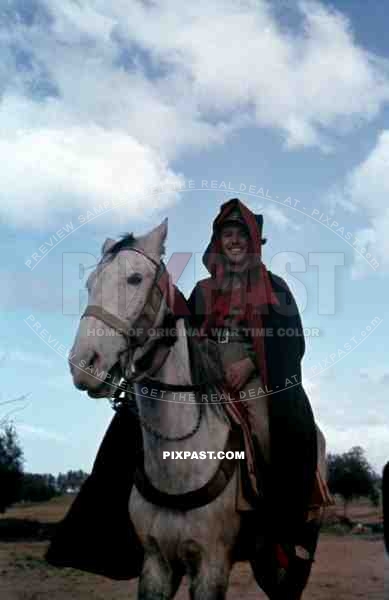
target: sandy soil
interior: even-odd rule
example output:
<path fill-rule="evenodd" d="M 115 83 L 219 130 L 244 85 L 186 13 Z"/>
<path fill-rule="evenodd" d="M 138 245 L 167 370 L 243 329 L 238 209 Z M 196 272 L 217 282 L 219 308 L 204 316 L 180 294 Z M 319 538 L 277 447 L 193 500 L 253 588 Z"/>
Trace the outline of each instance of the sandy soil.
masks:
<path fill-rule="evenodd" d="M 136 581 L 128 582 L 116 582 L 70 569 L 60 570 L 48 566 L 42 558 L 47 543 L 22 541 L 18 542 L 0 542 L 0 599 L 5 600 L 108 600 L 136 599 Z M 304 595 L 304 600 L 354 600 L 360 598 L 371 600 L 380 600 L 389 598 L 389 594 L 384 596 L 384 551 L 381 537 L 369 535 L 358 536 L 352 535 L 338 535 L 323 533 L 321 537 L 310 582 Z M 228 596 L 228 600 L 265 600 L 265 596 L 260 592 L 247 565 L 239 564 L 233 569 Z M 36 519 L 47 522 L 54 522 L 61 518 L 69 501 L 56 500 L 48 504 L 28 507 L 19 507 L 7 512 L 5 518 L 25 518 Z M 359 505 L 353 508 L 353 519 L 357 514 L 365 523 L 378 517 L 370 507 Z M 188 599 L 186 582 L 184 582 L 177 596 L 178 600 Z"/>

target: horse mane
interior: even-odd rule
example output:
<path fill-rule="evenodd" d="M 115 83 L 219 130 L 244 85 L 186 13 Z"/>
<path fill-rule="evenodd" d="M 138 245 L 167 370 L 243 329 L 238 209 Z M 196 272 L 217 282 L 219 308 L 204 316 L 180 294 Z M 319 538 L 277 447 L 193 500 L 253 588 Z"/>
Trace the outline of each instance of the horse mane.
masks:
<path fill-rule="evenodd" d="M 122 234 L 120 240 L 115 243 L 107 252 L 106 254 L 110 259 L 116 256 L 121 250 L 125 249 L 134 248 L 139 240 L 139 238 L 136 238 L 133 233 L 126 233 Z M 162 245 L 161 252 L 161 257 L 162 259 L 166 252 L 165 244 Z"/>
<path fill-rule="evenodd" d="M 118 254 L 121 250 L 134 247 L 137 241 L 137 239 L 133 233 L 126 233 L 122 234 L 120 240 L 118 241 L 108 250 L 106 254 L 112 258 Z"/>

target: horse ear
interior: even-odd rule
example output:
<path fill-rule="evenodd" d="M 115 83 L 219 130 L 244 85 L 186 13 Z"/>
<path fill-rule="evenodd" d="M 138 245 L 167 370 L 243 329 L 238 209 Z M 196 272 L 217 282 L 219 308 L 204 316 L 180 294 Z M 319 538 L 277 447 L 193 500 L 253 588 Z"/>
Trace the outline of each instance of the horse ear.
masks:
<path fill-rule="evenodd" d="M 139 246 L 148 254 L 152 255 L 158 259 L 164 254 L 165 250 L 165 242 L 167 237 L 168 229 L 168 220 L 166 217 L 163 222 L 146 235 L 138 238 Z"/>
<path fill-rule="evenodd" d="M 102 255 L 103 255 L 107 252 L 116 244 L 116 240 L 110 239 L 112 238 L 107 238 L 103 244 L 102 249 Z"/>

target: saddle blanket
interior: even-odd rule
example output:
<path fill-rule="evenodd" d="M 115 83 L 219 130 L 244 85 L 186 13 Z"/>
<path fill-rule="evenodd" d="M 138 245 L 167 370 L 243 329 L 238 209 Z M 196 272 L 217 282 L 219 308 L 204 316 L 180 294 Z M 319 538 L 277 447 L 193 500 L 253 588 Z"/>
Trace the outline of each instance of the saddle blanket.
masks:
<path fill-rule="evenodd" d="M 228 402 L 224 404 L 226 413 L 232 422 L 240 427 L 243 435 L 245 455 L 247 466 L 248 483 L 254 496 L 258 497 L 261 492 L 258 488 L 257 475 L 259 467 L 256 463 L 256 459 L 255 454 L 248 416 L 248 411 L 244 402 Z M 321 509 L 335 504 L 332 494 L 330 492 L 324 476 L 318 467 L 316 471 L 316 475 L 314 487 L 311 500 L 308 520 Z M 239 489 L 237 495 L 237 511 L 254 509 L 253 503 L 247 498 L 247 493 L 244 492 L 245 486 L 242 480 L 243 470 L 240 468 L 240 480 Z M 226 397 L 226 390 L 220 392 Z"/>

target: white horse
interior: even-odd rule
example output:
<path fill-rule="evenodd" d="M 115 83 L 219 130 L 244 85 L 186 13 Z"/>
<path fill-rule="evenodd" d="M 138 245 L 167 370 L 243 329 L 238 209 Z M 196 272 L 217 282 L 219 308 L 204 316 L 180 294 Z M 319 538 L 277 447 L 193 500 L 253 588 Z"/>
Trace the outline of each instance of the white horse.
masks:
<path fill-rule="evenodd" d="M 130 235 L 120 241 L 107 239 L 103 246 L 101 260 L 87 282 L 89 294 L 88 307 L 81 320 L 70 358 L 70 364 L 75 386 L 93 397 L 111 396 L 122 375 L 132 376 L 131 365 L 148 364 L 148 372 L 161 382 L 189 388 L 192 384 L 187 338 L 183 320 L 177 320 L 174 342 L 165 346 L 158 337 L 148 336 L 147 331 L 163 326 L 169 312 L 167 302 L 158 282 L 163 269 L 161 259 L 167 234 L 167 221 L 138 239 Z M 168 600 L 174 597 L 184 574 L 189 577 L 191 600 L 221 600 L 225 598 L 230 572 L 236 557 L 238 538 L 242 524 L 242 515 L 236 511 L 237 470 L 233 468 L 220 493 L 205 505 L 194 504 L 189 511 L 173 505 L 162 506 L 150 501 L 140 484 L 133 486 L 129 504 L 130 516 L 144 550 L 144 562 L 139 581 L 138 600 Z M 191 401 L 194 392 L 182 392 L 178 401 L 173 387 L 162 390 L 148 388 L 147 395 L 141 385 L 136 385 L 136 402 L 142 429 L 144 456 L 144 479 L 155 493 L 178 499 L 204 487 L 216 474 L 220 461 L 209 458 L 195 460 L 167 459 L 165 452 L 180 452 L 222 451 L 226 449 L 231 431 L 229 423 L 214 406 Z M 134 452 L 129 439 L 129 452 Z"/>

